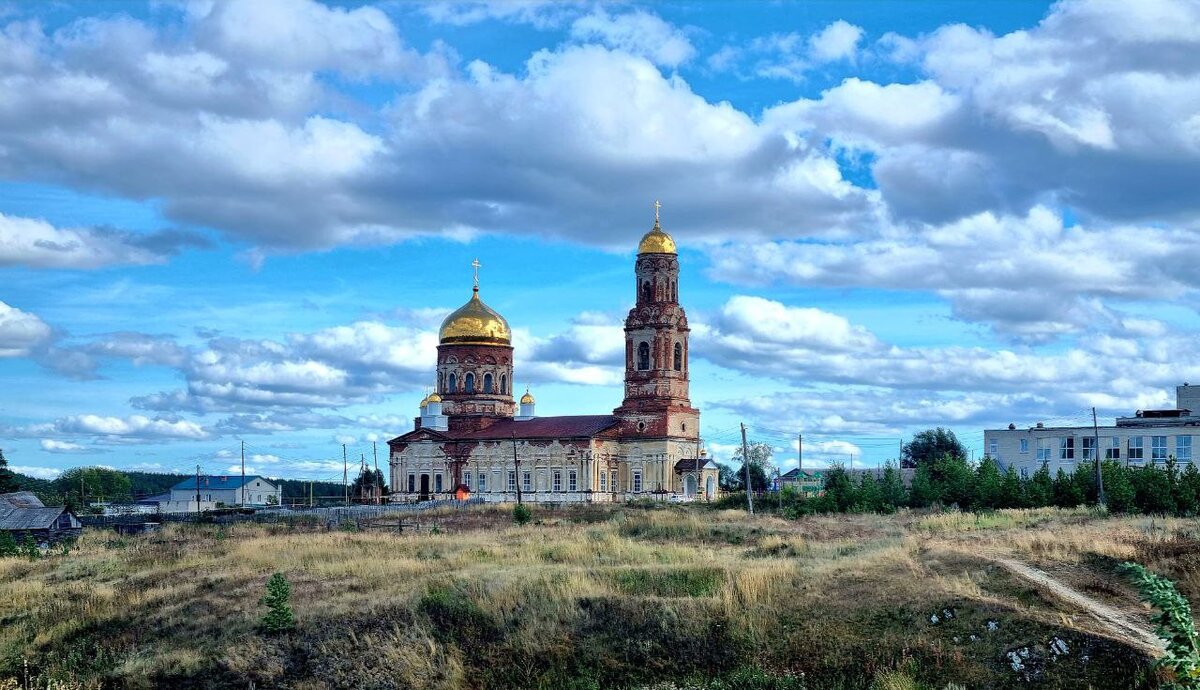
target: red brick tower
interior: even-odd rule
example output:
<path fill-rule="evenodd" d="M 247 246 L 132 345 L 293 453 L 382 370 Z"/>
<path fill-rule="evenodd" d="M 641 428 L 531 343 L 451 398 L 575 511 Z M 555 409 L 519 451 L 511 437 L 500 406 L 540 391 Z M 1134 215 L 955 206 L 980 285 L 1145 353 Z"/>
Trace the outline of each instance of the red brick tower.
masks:
<path fill-rule="evenodd" d="M 655 225 L 640 241 L 635 271 L 637 301 L 625 322 L 626 351 L 625 399 L 613 413 L 621 418 L 620 434 L 626 437 L 696 439 L 698 434 L 699 411 L 691 406 L 689 398 L 689 329 L 685 312 L 678 302 L 679 266 L 675 242 L 660 226 L 656 202 Z"/>

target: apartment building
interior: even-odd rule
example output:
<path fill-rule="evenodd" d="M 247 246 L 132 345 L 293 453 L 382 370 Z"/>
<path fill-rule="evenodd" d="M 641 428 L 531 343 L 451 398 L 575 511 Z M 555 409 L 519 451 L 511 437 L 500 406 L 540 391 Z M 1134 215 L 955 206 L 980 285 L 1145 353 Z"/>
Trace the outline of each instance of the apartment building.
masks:
<path fill-rule="evenodd" d="M 1200 386 L 1185 384 L 1176 387 L 1176 409 L 1138 411 L 1134 416 L 1117 418 L 1113 426 L 1091 427 L 1049 427 L 1040 422 L 1029 428 L 1019 428 L 1013 423 L 1006 429 L 984 431 L 985 453 L 996 460 L 1004 470 L 1013 465 L 1022 476 L 1029 477 L 1046 462 L 1053 475 L 1060 468 L 1070 473 L 1080 463 L 1091 463 L 1098 457 L 1139 465 L 1146 463 L 1165 465 L 1172 456 L 1179 464 L 1192 463 L 1196 458 L 1194 448 L 1200 435 Z"/>

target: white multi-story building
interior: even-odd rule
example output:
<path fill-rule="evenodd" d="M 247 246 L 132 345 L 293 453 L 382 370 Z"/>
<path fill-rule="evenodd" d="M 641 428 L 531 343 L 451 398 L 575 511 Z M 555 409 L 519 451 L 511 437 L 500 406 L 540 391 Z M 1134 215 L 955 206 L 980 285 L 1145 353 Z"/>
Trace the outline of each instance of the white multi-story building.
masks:
<path fill-rule="evenodd" d="M 1022 429 L 1013 424 L 1003 430 L 984 430 L 985 453 L 997 461 L 1002 468 L 1015 467 L 1022 476 L 1030 476 L 1046 462 L 1053 475 L 1061 468 L 1069 473 L 1080 463 L 1093 463 L 1099 453 L 1102 459 L 1122 461 L 1134 465 L 1149 463 L 1164 465 L 1173 457 L 1180 465 L 1194 462 L 1198 459 L 1193 450 L 1200 434 L 1200 387 L 1186 384 L 1177 387 L 1177 404 L 1175 409 L 1138 411 L 1134 417 L 1117 418 L 1114 426 L 1093 427 L 1048 427 L 1039 422 L 1034 426 Z"/>

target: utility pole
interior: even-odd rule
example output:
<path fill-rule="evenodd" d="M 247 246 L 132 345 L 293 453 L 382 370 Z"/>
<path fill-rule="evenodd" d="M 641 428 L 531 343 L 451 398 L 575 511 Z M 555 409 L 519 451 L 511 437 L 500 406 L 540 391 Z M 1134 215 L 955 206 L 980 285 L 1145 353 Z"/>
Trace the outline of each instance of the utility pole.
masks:
<path fill-rule="evenodd" d="M 245 445 L 243 439 L 241 442 L 241 507 L 245 508 Z"/>
<path fill-rule="evenodd" d="M 197 517 L 199 517 L 201 511 L 200 506 L 201 497 L 200 490 L 200 466 L 199 463 L 196 467 L 196 491 L 197 513 Z"/>
<path fill-rule="evenodd" d="M 310 479 L 309 504 L 310 508 L 314 507 L 313 494 L 313 483 Z"/>
<path fill-rule="evenodd" d="M 701 442 L 698 434 L 699 430 L 697 430 L 697 435 L 695 447 L 695 463 L 694 461 L 696 477 L 696 494 L 698 495 L 702 493 L 702 481 L 700 459 L 700 448 Z M 684 487 L 686 490 L 686 481 Z M 706 491 L 704 494 L 707 497 Z"/>
<path fill-rule="evenodd" d="M 349 506 L 348 474 L 348 461 L 347 457 L 346 444 L 343 444 L 344 470 L 343 478 L 344 496 L 344 505 Z"/>
<path fill-rule="evenodd" d="M 377 447 L 377 442 L 372 440 L 374 468 L 376 473 L 375 481 L 373 481 L 373 485 L 378 493 L 376 504 L 380 504 L 382 501 L 382 491 L 383 487 L 374 482 L 382 480 L 382 475 L 380 475 L 378 466 Z"/>
<path fill-rule="evenodd" d="M 798 434 L 798 471 L 802 474 L 802 447 L 802 434 Z"/>
<path fill-rule="evenodd" d="M 520 464 L 518 456 L 515 435 L 515 431 L 511 433 L 512 439 L 512 443 L 514 467 L 514 481 L 516 488 L 518 506 L 521 505 L 523 501 L 520 471 Z"/>
<path fill-rule="evenodd" d="M 1106 506 L 1106 499 L 1103 484 L 1102 471 L 1100 457 L 1100 448 L 1098 430 L 1098 422 L 1096 414 L 1096 408 L 1093 406 L 1094 437 L 1095 471 L 1098 493 L 1098 504 L 1102 507 Z"/>
<path fill-rule="evenodd" d="M 748 505 L 748 513 L 753 516 L 754 512 L 752 495 L 753 491 L 749 466 L 750 462 L 746 437 L 745 423 L 741 423 L 741 431 L 743 451 L 743 461 L 745 474 L 746 490 Z"/>

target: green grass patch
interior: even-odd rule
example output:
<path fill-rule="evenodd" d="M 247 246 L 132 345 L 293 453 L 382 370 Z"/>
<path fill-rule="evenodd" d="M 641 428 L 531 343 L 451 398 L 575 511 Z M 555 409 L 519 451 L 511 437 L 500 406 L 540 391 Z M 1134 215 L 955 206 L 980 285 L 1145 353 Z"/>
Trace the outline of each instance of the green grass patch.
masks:
<path fill-rule="evenodd" d="M 724 585 L 725 574 L 721 569 L 709 568 L 692 569 L 631 569 L 615 571 L 612 575 L 613 582 L 623 594 L 639 596 L 680 597 L 705 597 L 712 596 Z"/>

